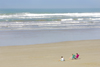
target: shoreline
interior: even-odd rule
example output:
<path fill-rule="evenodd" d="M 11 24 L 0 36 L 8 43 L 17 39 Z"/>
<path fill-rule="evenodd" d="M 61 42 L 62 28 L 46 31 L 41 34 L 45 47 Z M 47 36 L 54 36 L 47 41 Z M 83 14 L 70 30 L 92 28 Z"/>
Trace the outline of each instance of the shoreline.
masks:
<path fill-rule="evenodd" d="M 74 67 L 100 67 L 100 60 L 98 58 L 100 55 L 100 39 L 98 40 L 88 40 L 72 41 L 68 41 L 62 42 L 52 43 L 44 44 L 30 45 L 14 46 L 4 46 L 0 47 L 0 64 L 1 62 L 0 66 L 3 67 L 59 67 L 63 66 Z M 74 53 L 79 53 L 80 57 L 79 58 L 81 59 L 75 60 L 69 60 L 69 58 L 72 54 L 76 54 Z M 59 61 L 59 60 L 61 56 L 64 56 L 65 60 L 64 62 Z"/>
<path fill-rule="evenodd" d="M 69 41 L 65 41 L 57 42 L 47 43 L 35 44 L 22 45 L 16 45 L 4 46 L 0 46 L 1 47 L 15 47 L 26 46 L 30 46 L 39 45 L 37 46 L 41 45 L 52 44 L 60 43 L 73 42 L 86 41 L 91 41 L 100 40 L 100 39 L 92 39 L 90 40 L 79 40 Z"/>

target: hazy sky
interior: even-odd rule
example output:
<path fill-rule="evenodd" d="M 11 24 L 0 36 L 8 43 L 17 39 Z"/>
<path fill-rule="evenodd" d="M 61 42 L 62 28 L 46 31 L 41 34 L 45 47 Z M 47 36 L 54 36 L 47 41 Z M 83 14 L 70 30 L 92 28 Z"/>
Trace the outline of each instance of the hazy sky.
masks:
<path fill-rule="evenodd" d="M 100 0 L 0 0 L 0 8 L 100 8 Z"/>

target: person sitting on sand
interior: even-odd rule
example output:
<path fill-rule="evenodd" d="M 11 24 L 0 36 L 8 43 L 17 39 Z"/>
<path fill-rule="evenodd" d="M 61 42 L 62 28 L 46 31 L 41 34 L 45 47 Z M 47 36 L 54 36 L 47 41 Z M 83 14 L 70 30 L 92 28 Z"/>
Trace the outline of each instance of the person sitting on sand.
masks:
<path fill-rule="evenodd" d="M 65 59 L 63 57 L 62 55 L 60 61 L 65 61 Z"/>
<path fill-rule="evenodd" d="M 79 57 L 79 54 L 77 52 L 76 54 L 76 59 L 80 58 Z"/>
<path fill-rule="evenodd" d="M 73 53 L 72 56 L 72 60 L 75 59 L 75 55 Z"/>

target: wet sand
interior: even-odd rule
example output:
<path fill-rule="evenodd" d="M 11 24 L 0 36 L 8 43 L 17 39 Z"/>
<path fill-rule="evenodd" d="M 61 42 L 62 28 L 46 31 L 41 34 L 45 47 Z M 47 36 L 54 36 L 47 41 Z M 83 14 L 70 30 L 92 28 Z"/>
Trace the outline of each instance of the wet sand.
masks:
<path fill-rule="evenodd" d="M 82 40 L 80 41 L 69 41 L 63 42 L 53 43 L 43 44 L 31 45 L 15 46 L 1 46 L 0 49 L 0 67 L 100 67 L 100 58 L 99 60 L 100 54 L 100 40 Z M 79 59 L 75 60 L 69 60 L 69 57 L 73 54 L 77 54 L 75 53 L 79 53 Z M 65 61 L 59 61 L 59 60 L 62 55 L 63 57 L 64 55 Z"/>

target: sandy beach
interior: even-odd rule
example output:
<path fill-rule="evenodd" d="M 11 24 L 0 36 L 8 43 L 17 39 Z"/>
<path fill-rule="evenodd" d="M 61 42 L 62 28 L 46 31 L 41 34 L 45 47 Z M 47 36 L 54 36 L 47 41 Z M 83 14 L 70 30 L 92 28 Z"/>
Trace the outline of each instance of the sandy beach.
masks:
<path fill-rule="evenodd" d="M 55 43 L 43 44 L 31 45 L 15 46 L 4 46 L 0 47 L 0 67 L 100 67 L 100 58 L 99 60 L 100 54 L 100 40 L 84 40 L 80 41 L 70 41 Z M 73 54 L 77 54 L 75 53 L 79 53 L 79 55 L 80 55 L 78 60 L 69 60 L 69 57 Z M 66 61 L 60 61 L 58 60 L 62 57 L 60 56 L 64 56 L 65 60 Z"/>

